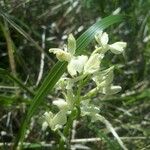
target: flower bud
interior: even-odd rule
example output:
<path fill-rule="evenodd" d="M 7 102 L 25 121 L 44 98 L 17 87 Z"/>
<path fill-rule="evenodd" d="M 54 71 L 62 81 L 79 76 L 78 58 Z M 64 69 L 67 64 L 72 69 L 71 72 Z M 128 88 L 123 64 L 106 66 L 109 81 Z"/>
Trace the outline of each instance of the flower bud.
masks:
<path fill-rule="evenodd" d="M 76 46 L 76 41 L 73 35 L 71 33 L 68 38 L 68 52 L 73 55 L 75 54 Z"/>

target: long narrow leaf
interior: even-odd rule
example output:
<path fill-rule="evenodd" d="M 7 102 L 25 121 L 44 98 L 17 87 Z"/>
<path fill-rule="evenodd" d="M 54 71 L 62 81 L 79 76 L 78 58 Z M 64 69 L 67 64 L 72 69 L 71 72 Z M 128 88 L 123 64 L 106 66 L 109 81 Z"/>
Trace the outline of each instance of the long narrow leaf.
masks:
<path fill-rule="evenodd" d="M 19 142 L 23 142 L 24 137 L 28 122 L 30 121 L 30 119 L 37 110 L 43 99 L 52 89 L 62 75 L 66 69 L 67 63 L 65 62 L 57 62 L 56 64 L 48 74 L 43 83 L 39 88 L 37 92 L 37 93 L 33 99 L 33 101 L 26 115 L 21 127 L 17 138 L 15 143 L 14 148 L 15 150 L 18 143 Z M 92 26 L 77 39 L 77 54 L 82 53 L 82 51 L 94 38 L 94 36 L 97 31 L 106 29 L 106 28 L 115 23 L 123 21 L 124 17 L 118 15 L 116 16 L 111 16 L 107 17 L 96 23 Z"/>

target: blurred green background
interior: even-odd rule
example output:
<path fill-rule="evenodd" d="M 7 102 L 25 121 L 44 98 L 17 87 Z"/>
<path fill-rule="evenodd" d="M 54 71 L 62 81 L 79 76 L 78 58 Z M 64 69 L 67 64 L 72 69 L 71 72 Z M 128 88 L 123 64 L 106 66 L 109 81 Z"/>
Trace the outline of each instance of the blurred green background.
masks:
<path fill-rule="evenodd" d="M 60 47 L 65 43 L 69 33 L 73 33 L 77 39 L 84 31 L 98 20 L 112 14 L 122 14 L 126 16 L 126 20 L 119 24 L 115 24 L 106 30 L 110 36 L 110 42 L 118 41 L 122 40 L 128 43 L 124 54 L 118 56 L 108 53 L 104 63 L 105 66 L 115 65 L 115 78 L 114 82 L 122 87 L 122 91 L 117 95 L 108 98 L 98 103 L 101 109 L 101 114 L 105 116 L 111 123 L 128 148 L 132 150 L 146 150 L 150 149 L 150 101 L 150 26 L 150 0 L 86 0 L 0 0 L 0 68 L 6 70 L 0 71 L 0 149 L 9 149 L 10 147 L 5 142 L 12 143 L 16 137 L 23 116 L 31 101 L 30 95 L 20 88 L 17 83 L 18 79 L 26 87 L 35 91 L 41 84 L 43 80 L 56 61 L 53 55 L 49 54 L 48 49 L 54 47 Z M 91 123 L 89 118 L 79 120 L 77 124 L 76 131 L 76 138 L 83 138 L 100 137 L 103 141 L 88 142 L 81 145 L 86 149 L 114 149 L 121 149 L 113 137 L 106 129 L 104 125 L 99 123 Z M 32 118 L 29 127 L 29 133 L 25 141 L 30 143 L 30 149 L 49 149 L 48 147 L 37 144 L 43 141 L 47 143 L 57 140 L 56 134 L 48 129 L 43 132 L 41 128 L 41 121 L 38 114 L 42 114 L 44 110 L 51 107 L 51 95 L 50 93 L 39 109 L 39 113 Z M 90 45 L 83 53 L 89 53 Z M 53 145 L 51 149 L 56 149 Z"/>

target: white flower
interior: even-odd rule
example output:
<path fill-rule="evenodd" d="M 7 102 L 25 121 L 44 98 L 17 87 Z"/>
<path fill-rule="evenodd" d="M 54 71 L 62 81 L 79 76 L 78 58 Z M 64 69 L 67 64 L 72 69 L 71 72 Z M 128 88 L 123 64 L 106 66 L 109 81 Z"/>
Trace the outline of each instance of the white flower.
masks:
<path fill-rule="evenodd" d="M 60 111 L 64 111 L 63 110 L 67 112 L 68 111 L 72 110 L 74 106 L 75 100 L 75 99 L 72 89 L 68 89 L 66 95 L 65 96 L 65 100 L 60 98 L 56 100 L 52 101 L 54 102 L 52 103 L 58 107 Z"/>
<path fill-rule="evenodd" d="M 68 71 L 71 76 L 74 76 L 78 74 L 76 73 L 81 73 L 83 70 L 83 68 L 88 59 L 88 57 L 84 55 L 80 55 L 82 56 L 73 57 L 69 63 L 67 67 Z"/>
<path fill-rule="evenodd" d="M 105 47 L 108 43 L 109 40 L 108 35 L 106 32 L 101 31 L 99 32 L 95 35 L 95 38 L 99 45 L 102 45 L 100 46 Z"/>
<path fill-rule="evenodd" d="M 110 49 L 112 53 L 117 54 L 119 54 L 123 52 L 127 44 L 125 43 L 127 42 L 117 42 L 113 44 L 108 45 L 110 44 L 108 44 L 109 40 L 108 35 L 106 32 L 99 31 L 101 32 L 98 32 L 95 36 L 95 38 L 98 43 L 102 48 L 101 53 L 105 53 L 106 51 Z"/>
<path fill-rule="evenodd" d="M 68 46 L 66 46 L 68 47 L 64 46 L 64 50 L 57 48 L 53 48 L 49 49 L 49 52 L 52 53 L 56 54 L 57 59 L 61 61 L 68 61 L 69 62 L 75 53 L 76 47 L 76 41 L 72 34 L 70 34 L 68 38 Z"/>
<path fill-rule="evenodd" d="M 66 125 L 67 119 L 66 111 L 60 111 L 55 115 L 51 112 L 45 112 L 43 116 L 43 117 L 48 124 L 51 129 L 55 131 L 56 130 L 59 128 L 61 128 L 65 123 Z"/>
<path fill-rule="evenodd" d="M 64 109 L 62 110 L 67 110 L 68 109 L 68 105 L 66 101 L 63 99 L 59 99 L 61 98 L 58 99 L 53 101 L 54 106 L 55 104 L 60 110 Z"/>
<path fill-rule="evenodd" d="M 98 70 L 99 70 L 101 60 L 103 57 L 103 55 L 97 53 L 92 55 L 91 55 L 87 62 L 86 63 L 84 67 L 84 73 L 92 74 L 93 73 Z"/>
<path fill-rule="evenodd" d="M 126 47 L 127 44 L 124 42 L 116 42 L 116 43 L 109 45 L 109 49 L 110 49 L 112 53 L 117 54 L 119 54 L 123 52 L 125 47 Z"/>
<path fill-rule="evenodd" d="M 89 58 L 89 60 L 87 56 L 83 55 L 75 57 L 72 58 L 67 67 L 68 71 L 71 76 L 73 76 L 77 75 L 78 72 L 79 74 L 83 72 L 85 74 L 91 74 L 98 70 L 99 70 L 100 66 L 100 63 L 102 59 L 104 56 L 104 55 L 96 53 L 94 54 L 92 54 Z"/>
<path fill-rule="evenodd" d="M 93 53 L 89 58 L 88 60 L 88 57 L 84 55 L 78 56 L 74 56 L 76 48 L 76 42 L 72 34 L 70 34 L 68 40 L 68 44 L 67 48 L 64 49 L 66 50 L 62 50 L 57 48 L 53 48 L 49 50 L 51 52 L 57 55 L 55 56 L 61 61 L 67 61 L 68 63 L 68 64 L 67 68 L 68 72 L 72 77 L 77 75 L 78 73 L 81 74 L 82 72 L 86 74 L 91 74 L 98 70 L 100 66 L 100 62 L 101 60 L 104 56 L 103 54 Z M 106 33 L 102 33 L 101 31 L 102 36 L 101 43 L 105 45 L 106 44 L 107 46 L 108 39 L 108 35 Z"/>
<path fill-rule="evenodd" d="M 45 120 L 42 125 L 42 131 L 45 131 L 47 129 L 48 125 L 48 124 Z"/>
<path fill-rule="evenodd" d="M 113 80 L 114 74 L 113 72 L 114 68 L 113 66 L 107 69 L 102 71 L 100 69 L 98 72 L 94 73 L 93 77 L 92 78 L 94 82 L 95 82 L 97 86 L 101 85 L 102 86 L 107 86 L 111 84 Z"/>

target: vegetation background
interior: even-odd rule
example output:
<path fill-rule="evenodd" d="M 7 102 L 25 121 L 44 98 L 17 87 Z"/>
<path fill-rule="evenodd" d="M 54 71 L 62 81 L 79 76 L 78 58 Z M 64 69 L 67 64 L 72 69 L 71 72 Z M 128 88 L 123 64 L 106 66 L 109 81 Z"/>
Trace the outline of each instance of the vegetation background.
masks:
<path fill-rule="evenodd" d="M 122 14 L 126 16 L 126 20 L 119 24 L 111 26 L 106 30 L 109 34 L 112 42 L 122 39 L 128 44 L 124 55 L 115 56 L 108 53 L 104 63 L 107 67 L 115 63 L 115 83 L 122 86 L 123 90 L 119 94 L 101 101 L 97 104 L 101 109 L 101 114 L 109 120 L 125 144 L 129 149 L 144 150 L 150 149 L 150 91 L 150 4 L 149 0 L 99 0 L 0 0 L 0 148 L 5 150 L 10 149 L 11 143 L 15 141 L 19 129 L 21 125 L 21 121 L 25 113 L 32 101 L 32 97 L 39 87 L 50 70 L 56 61 L 53 55 L 48 53 L 48 49 L 54 47 L 61 47 L 66 41 L 68 33 L 72 33 L 78 38 L 85 30 L 98 20 L 113 14 Z M 49 95 L 44 99 L 42 104 L 38 108 L 38 112 L 31 119 L 30 124 L 28 124 L 28 134 L 25 139 L 24 149 L 55 149 L 55 143 L 53 146 L 52 141 L 57 141 L 57 135 L 48 129 L 44 132 L 41 128 L 41 122 L 40 117 L 44 111 L 50 108 L 52 99 L 60 95 L 55 93 L 52 96 L 50 92 Z M 103 124 L 97 123 L 91 123 L 89 118 L 79 120 L 75 128 L 76 132 L 75 139 L 99 137 L 101 140 L 83 143 L 81 142 L 74 144 L 79 149 L 114 149 L 121 149 L 116 141 Z M 89 53 L 90 45 L 83 53 Z M 47 144 L 41 144 L 44 140 Z"/>

